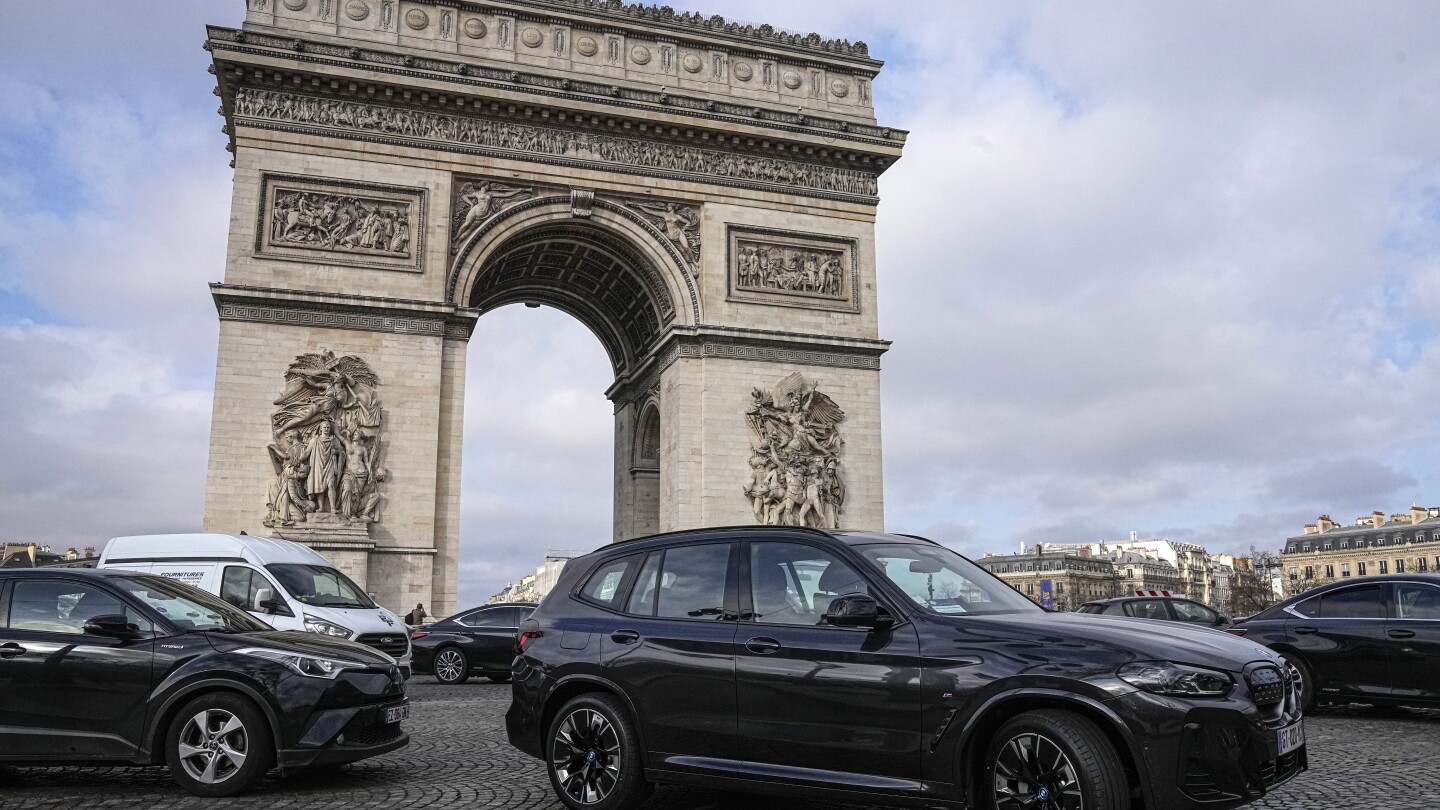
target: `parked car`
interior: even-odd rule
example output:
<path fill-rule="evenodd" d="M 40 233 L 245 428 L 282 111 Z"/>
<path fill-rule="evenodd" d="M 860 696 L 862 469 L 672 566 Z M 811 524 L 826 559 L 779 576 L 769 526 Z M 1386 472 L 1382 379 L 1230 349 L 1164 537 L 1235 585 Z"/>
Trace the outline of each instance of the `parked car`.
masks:
<path fill-rule="evenodd" d="M 1414 574 L 1370 577 L 1324 585 L 1289 598 L 1230 628 L 1230 632 L 1264 645 L 1282 654 L 1301 675 L 1303 702 L 1307 710 L 1320 701 L 1395 705 L 1440 706 L 1440 595 L 1440 574 Z"/>
<path fill-rule="evenodd" d="M 1138 618 L 1157 620 L 1186 622 L 1202 626 L 1223 629 L 1229 627 L 1232 622 L 1230 618 L 1201 603 L 1183 597 L 1150 594 L 1094 600 L 1085 603 L 1078 609 L 1080 613 Z"/>
<path fill-rule="evenodd" d="M 535 613 L 520 624 L 506 732 L 513 746 L 544 761 L 556 796 L 569 807 L 608 810 L 634 807 L 656 782 L 688 783 L 852 801 L 887 801 L 951 807 L 1126 810 L 1139 800 L 1152 809 L 1231 808 L 1252 802 L 1307 768 L 1299 694 L 1281 655 L 1242 639 L 1200 628 L 1047 613 L 987 571 L 941 545 L 918 537 L 780 527 L 747 527 L 683 532 L 618 543 L 571 562 Z"/>
<path fill-rule="evenodd" d="M 518 624 L 535 609 L 536 603 L 494 603 L 462 612 L 413 632 L 410 639 L 414 653 L 413 666 L 418 674 L 434 674 L 438 681 L 445 684 L 463 684 L 473 674 L 480 674 L 497 683 L 510 681 Z"/>
<path fill-rule="evenodd" d="M 174 579 L 212 593 L 279 630 L 302 630 L 328 636 L 353 640 L 379 650 L 396 659 L 405 677 L 410 677 L 411 666 L 408 628 L 394 613 L 376 604 L 370 596 L 323 556 L 304 545 L 282 539 L 243 535 L 207 534 L 174 534 L 114 538 L 105 546 L 97 568 L 147 572 Z"/>
<path fill-rule="evenodd" d="M 119 570 L 25 569 L 0 571 L 0 726 L 0 763 L 37 765 L 166 764 L 178 785 L 199 796 L 233 796 L 255 785 L 271 767 L 292 768 L 360 760 L 405 746 L 409 740 L 401 724 L 409 712 L 404 679 L 392 658 L 361 644 L 311 633 L 277 631 L 215 596 L 164 577 Z"/>

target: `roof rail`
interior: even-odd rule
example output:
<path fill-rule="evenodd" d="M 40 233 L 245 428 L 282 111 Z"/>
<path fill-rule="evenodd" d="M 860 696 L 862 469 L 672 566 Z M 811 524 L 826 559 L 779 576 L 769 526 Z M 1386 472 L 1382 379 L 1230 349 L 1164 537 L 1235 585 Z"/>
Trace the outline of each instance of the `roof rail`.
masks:
<path fill-rule="evenodd" d="M 826 530 L 804 526 L 780 526 L 744 524 L 739 525 L 704 527 L 653 534 L 618 541 L 600 548 L 609 548 L 617 545 L 647 540 L 691 535 L 715 532 L 758 532 L 762 531 L 775 532 L 803 532 L 833 538 L 833 534 Z"/>

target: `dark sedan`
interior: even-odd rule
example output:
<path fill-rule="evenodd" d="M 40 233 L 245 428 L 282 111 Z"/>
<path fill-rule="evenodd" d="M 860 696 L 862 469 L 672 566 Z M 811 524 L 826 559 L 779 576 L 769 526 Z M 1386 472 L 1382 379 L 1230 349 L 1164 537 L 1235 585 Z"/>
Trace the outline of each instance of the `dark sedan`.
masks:
<path fill-rule="evenodd" d="M 1318 702 L 1358 702 L 1370 704 L 1440 706 L 1440 625 L 1440 575 L 1421 574 L 1381 576 L 1333 583 L 1296 595 L 1230 628 L 1231 632 L 1280 652 L 1299 672 L 1303 680 L 1302 694 L 1307 710 Z"/>
<path fill-rule="evenodd" d="M 499 684 L 510 680 L 511 664 L 515 656 L 515 642 L 518 624 L 535 610 L 537 604 L 516 602 L 486 605 L 456 614 L 412 633 L 413 668 L 419 674 L 432 674 L 443 684 L 462 684 L 473 674 L 480 674 Z"/>
<path fill-rule="evenodd" d="M 1226 628 L 1232 623 L 1230 618 L 1200 603 L 1182 597 L 1172 596 L 1138 595 L 1090 601 L 1081 606 L 1080 613 L 1185 622 L 1205 627 Z"/>

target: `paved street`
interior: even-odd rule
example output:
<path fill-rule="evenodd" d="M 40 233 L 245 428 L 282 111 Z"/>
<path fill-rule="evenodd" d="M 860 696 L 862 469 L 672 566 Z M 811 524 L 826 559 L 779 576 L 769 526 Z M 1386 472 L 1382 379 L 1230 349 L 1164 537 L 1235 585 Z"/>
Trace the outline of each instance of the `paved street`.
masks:
<path fill-rule="evenodd" d="M 425 676 L 412 682 L 413 715 L 408 724 L 414 742 L 397 753 L 345 767 L 265 780 L 257 791 L 238 799 L 209 802 L 191 796 L 173 785 L 164 769 L 54 769 L 0 768 L 0 809 L 13 810 L 40 808 L 180 808 L 209 807 L 319 810 L 323 808 L 541 808 L 561 810 L 538 763 L 511 749 L 503 740 L 502 716 L 509 699 L 509 687 L 481 680 L 460 687 L 441 687 Z M 1255 807 L 1264 808 L 1430 810 L 1440 803 L 1440 712 L 1348 710 L 1325 710 L 1308 721 L 1312 769 Z M 737 796 L 699 790 L 661 789 L 646 810 L 693 810 L 738 807 L 778 810 L 817 810 L 837 806 Z"/>

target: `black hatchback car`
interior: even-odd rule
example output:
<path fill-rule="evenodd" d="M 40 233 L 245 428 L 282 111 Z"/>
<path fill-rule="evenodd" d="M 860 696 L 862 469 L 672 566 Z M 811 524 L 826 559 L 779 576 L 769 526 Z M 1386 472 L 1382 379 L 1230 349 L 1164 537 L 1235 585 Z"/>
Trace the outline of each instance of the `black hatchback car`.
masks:
<path fill-rule="evenodd" d="M 299 631 L 277 631 L 214 596 L 172 579 L 132 572 L 73 569 L 0 570 L 0 763 L 40 765 L 83 764 L 167 764 L 176 783 L 199 796 L 232 796 L 252 787 L 273 765 L 285 769 L 359 760 L 405 746 L 409 738 L 399 724 L 408 714 L 404 680 L 393 658 L 357 643 Z"/>
<path fill-rule="evenodd" d="M 1440 706 L 1440 579 L 1440 575 L 1417 574 L 1380 576 L 1331 583 L 1292 597 L 1230 628 L 1230 632 L 1264 645 L 1284 655 L 1301 674 L 1303 701 L 1307 709 L 1319 702 L 1355 702 L 1390 705 Z"/>
<path fill-rule="evenodd" d="M 1278 654 L 1231 635 L 1172 623 L 1128 623 L 1084 615 L 1047 613 L 977 565 L 941 545 L 917 537 L 776 527 L 747 527 L 678 533 L 619 543 L 572 561 L 534 615 L 521 623 L 507 726 L 510 743 L 545 762 L 556 794 L 568 807 L 607 810 L 634 807 L 654 782 L 676 782 L 857 801 L 886 801 L 933 806 L 1052 810 L 1127 810 L 1138 800 L 1151 809 L 1232 808 L 1251 802 L 1306 768 L 1303 725 L 1292 672 Z"/>
<path fill-rule="evenodd" d="M 480 674 L 497 683 L 509 682 L 519 622 L 535 610 L 535 603 L 514 602 L 492 604 L 462 612 L 412 632 L 413 667 L 418 674 L 433 674 L 439 682 L 447 684 L 462 684 L 473 674 Z"/>

